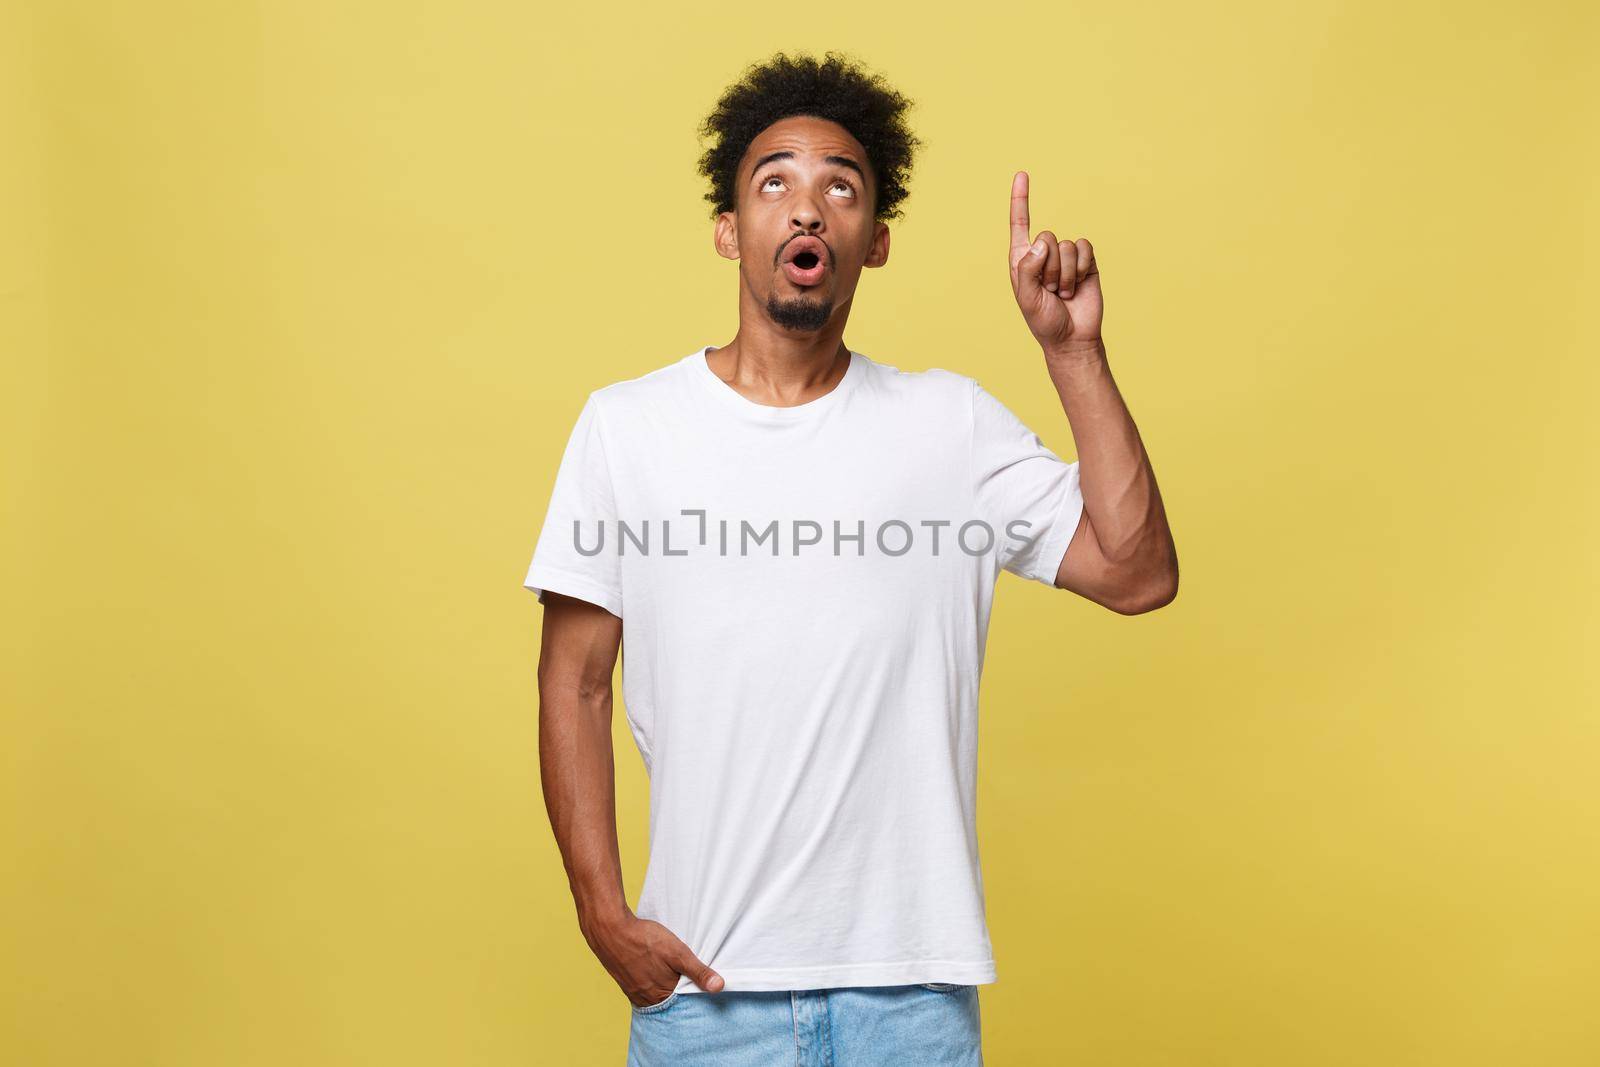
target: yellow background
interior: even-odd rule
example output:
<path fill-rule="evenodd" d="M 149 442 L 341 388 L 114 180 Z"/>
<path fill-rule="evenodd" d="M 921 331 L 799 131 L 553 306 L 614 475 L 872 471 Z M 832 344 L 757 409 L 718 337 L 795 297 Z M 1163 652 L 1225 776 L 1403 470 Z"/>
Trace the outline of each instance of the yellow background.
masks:
<path fill-rule="evenodd" d="M 1094 241 L 1103 273 L 1111 363 L 1152 457 L 1180 550 L 1183 589 L 1171 607 L 1135 619 L 1002 575 L 984 680 L 979 819 L 999 982 L 980 993 L 991 1065 L 1572 1065 L 1600 1063 L 1600 727 L 1592 652 L 1597 644 L 1597 18 L 1589 3 L 1016 4 L 959 12 L 840 6 L 37 2 L 0 13 L 0 313 L 4 571 L 0 1061 L 29 1067 L 620 1064 L 629 1005 L 581 938 L 539 790 L 535 674 L 539 609 L 521 585 L 564 441 L 586 392 L 733 336 L 736 266 L 713 255 L 694 127 L 726 83 L 778 48 L 847 49 L 912 97 L 921 153 L 887 268 L 865 274 L 846 342 L 883 363 L 974 374 L 1068 458 L 1073 441 L 1006 281 L 1006 198 L 1014 169 L 1032 173 L 1034 227 Z M 617 709 L 622 850 L 631 900 L 643 877 L 648 782 Z"/>

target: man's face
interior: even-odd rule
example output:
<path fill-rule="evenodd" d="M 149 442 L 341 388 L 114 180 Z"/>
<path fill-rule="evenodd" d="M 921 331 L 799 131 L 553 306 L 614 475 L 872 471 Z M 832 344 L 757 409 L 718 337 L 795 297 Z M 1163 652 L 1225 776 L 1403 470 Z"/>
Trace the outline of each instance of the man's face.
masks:
<path fill-rule="evenodd" d="M 737 168 L 734 210 L 718 216 L 715 242 L 720 255 L 740 261 L 742 285 L 778 326 L 813 333 L 827 324 L 835 309 L 849 304 L 863 266 L 879 267 L 887 260 L 889 237 L 888 225 L 874 220 L 877 179 L 859 142 L 839 124 L 811 116 L 790 116 L 768 127 L 754 139 Z"/>

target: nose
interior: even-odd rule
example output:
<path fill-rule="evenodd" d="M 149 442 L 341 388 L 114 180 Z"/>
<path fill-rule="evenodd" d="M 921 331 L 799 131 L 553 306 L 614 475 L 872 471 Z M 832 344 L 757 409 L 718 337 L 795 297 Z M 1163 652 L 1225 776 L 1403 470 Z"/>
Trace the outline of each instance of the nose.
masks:
<path fill-rule="evenodd" d="M 808 203 L 800 202 L 794 207 L 791 222 L 798 232 L 805 234 L 813 234 L 822 227 L 822 218 L 820 213 Z"/>

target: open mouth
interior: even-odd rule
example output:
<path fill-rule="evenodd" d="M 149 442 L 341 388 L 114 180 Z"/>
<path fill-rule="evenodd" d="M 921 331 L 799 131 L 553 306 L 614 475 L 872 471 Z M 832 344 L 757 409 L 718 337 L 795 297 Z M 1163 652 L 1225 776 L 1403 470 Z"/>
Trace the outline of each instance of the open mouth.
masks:
<path fill-rule="evenodd" d="M 795 284 L 801 286 L 810 286 L 819 283 L 827 270 L 822 258 L 818 252 L 809 248 L 799 251 L 783 263 L 784 274 Z"/>

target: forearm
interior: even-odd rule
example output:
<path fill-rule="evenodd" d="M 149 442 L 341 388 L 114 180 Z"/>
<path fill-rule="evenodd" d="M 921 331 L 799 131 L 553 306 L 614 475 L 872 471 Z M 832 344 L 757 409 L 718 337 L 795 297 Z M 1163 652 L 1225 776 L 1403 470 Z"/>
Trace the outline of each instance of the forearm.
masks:
<path fill-rule="evenodd" d="M 575 686 L 540 682 L 539 744 L 542 782 L 547 811 L 566 869 L 581 928 L 587 937 L 592 929 L 630 915 L 623 886 L 616 823 L 614 762 L 611 734 L 612 692 L 610 682 L 587 693 Z"/>
<path fill-rule="evenodd" d="M 1111 373 L 1102 340 L 1045 350 L 1046 366 L 1072 430 L 1079 463 L 1079 484 L 1093 534 L 1103 557 L 1122 574 L 1129 586 L 1141 589 L 1176 589 L 1176 555 L 1153 470 L 1137 429 Z"/>

